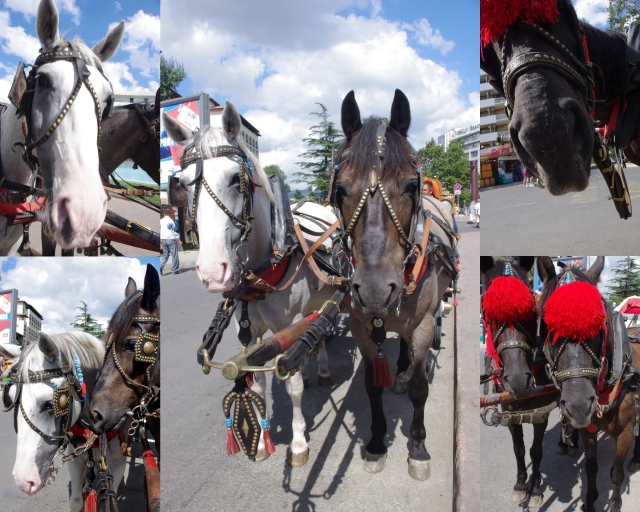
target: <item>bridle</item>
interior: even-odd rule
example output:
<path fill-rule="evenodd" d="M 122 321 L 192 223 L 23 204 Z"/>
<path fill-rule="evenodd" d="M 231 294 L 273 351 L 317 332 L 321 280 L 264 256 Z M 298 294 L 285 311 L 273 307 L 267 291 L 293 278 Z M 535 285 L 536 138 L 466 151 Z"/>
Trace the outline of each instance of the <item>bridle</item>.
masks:
<path fill-rule="evenodd" d="M 22 158 L 29 166 L 31 170 L 35 170 L 39 165 L 38 158 L 33 155 L 33 150 L 45 143 L 61 123 L 67 114 L 76 98 L 83 84 L 87 87 L 94 101 L 98 130 L 97 143 L 99 143 L 101 132 L 101 122 L 110 116 L 114 100 L 113 89 L 108 79 L 104 74 L 100 65 L 92 62 L 91 65 L 96 65 L 98 70 L 109 84 L 111 91 L 103 111 L 97 94 L 89 79 L 91 73 L 87 66 L 89 64 L 79 50 L 72 42 L 64 40 L 65 46 L 57 46 L 50 50 L 40 49 L 40 54 L 33 65 L 26 80 L 26 87 L 19 108 L 19 116 L 25 116 L 27 127 L 24 143 L 20 142 L 15 143 L 14 146 L 22 146 Z M 77 76 L 75 87 L 56 119 L 38 140 L 33 141 L 33 129 L 31 116 L 37 71 L 44 64 L 63 60 L 73 62 Z"/>
<path fill-rule="evenodd" d="M 538 24 L 530 24 L 518 22 L 507 29 L 502 46 L 501 70 L 503 90 L 507 104 L 506 109 L 507 117 L 511 119 L 515 102 L 514 91 L 516 82 L 518 77 L 533 68 L 540 67 L 550 68 L 564 77 L 579 88 L 582 94 L 587 110 L 591 113 L 595 108 L 593 95 L 594 85 L 594 77 L 591 64 L 587 59 L 585 48 L 586 43 L 580 38 L 578 45 L 580 51 L 578 56 L 574 55 L 563 43 Z M 521 53 L 511 58 L 507 65 L 506 48 L 510 43 L 513 27 L 531 27 L 539 37 L 555 46 L 560 51 L 561 57 L 538 51 Z"/>

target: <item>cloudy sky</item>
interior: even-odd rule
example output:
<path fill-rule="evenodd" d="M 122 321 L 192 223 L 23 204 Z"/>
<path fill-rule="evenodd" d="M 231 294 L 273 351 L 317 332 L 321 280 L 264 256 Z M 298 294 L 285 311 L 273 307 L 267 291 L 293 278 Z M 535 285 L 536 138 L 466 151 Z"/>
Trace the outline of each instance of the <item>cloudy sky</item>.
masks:
<path fill-rule="evenodd" d="M 126 27 L 123 42 L 114 57 L 104 64 L 105 73 L 112 83 L 116 93 L 133 92 L 155 92 L 159 83 L 160 19 L 160 0 L 122 0 L 118 1 L 80 0 L 55 0 L 60 16 L 59 30 L 68 40 L 78 35 L 91 47 L 101 40 L 111 27 L 125 19 Z M 35 29 L 35 23 L 39 0 L 0 0 L 0 101 L 8 102 L 7 95 L 19 61 L 34 62 L 40 46 Z"/>
<path fill-rule="evenodd" d="M 580 19 L 584 19 L 593 25 L 602 28 L 606 28 L 608 24 L 608 17 L 605 9 L 609 4 L 609 0 L 573 0 L 574 5 L 577 14 Z"/>
<path fill-rule="evenodd" d="M 403 0 L 246 0 L 242 2 L 212 2 L 208 0 L 187 0 L 179 2 L 162 2 L 162 52 L 165 57 L 172 57 L 183 63 L 188 76 L 178 90 L 183 95 L 204 91 L 221 103 L 229 99 L 260 132 L 260 160 L 263 165 L 278 163 L 289 176 L 300 169 L 294 164 L 305 149 L 302 142 L 314 120 L 308 113 L 318 110 L 315 103 L 320 102 L 327 106 L 334 122 L 339 125 L 340 105 L 346 93 L 353 89 L 363 117 L 373 114 L 388 117 L 395 88 L 403 90 L 411 104 L 413 122 L 409 134 L 413 147 L 421 147 L 430 139 L 450 129 L 470 126 L 479 122 L 479 85 L 478 52 L 479 2 L 475 0 L 451 0 L 446 3 Z"/>
<path fill-rule="evenodd" d="M 136 258 L 114 257 L 82 258 L 1 258 L 0 263 L 0 289 L 5 290 L 14 288 L 18 290 L 19 298 L 26 300 L 44 317 L 42 330 L 51 333 L 59 333 L 73 330 L 70 326 L 78 312 L 75 308 L 81 306 L 80 301 L 86 302 L 89 310 L 96 320 L 106 326 L 112 314 L 124 299 L 125 291 L 129 276 L 135 280 L 139 288 L 143 287 L 147 263 L 151 263 L 158 269 L 158 258 Z"/>

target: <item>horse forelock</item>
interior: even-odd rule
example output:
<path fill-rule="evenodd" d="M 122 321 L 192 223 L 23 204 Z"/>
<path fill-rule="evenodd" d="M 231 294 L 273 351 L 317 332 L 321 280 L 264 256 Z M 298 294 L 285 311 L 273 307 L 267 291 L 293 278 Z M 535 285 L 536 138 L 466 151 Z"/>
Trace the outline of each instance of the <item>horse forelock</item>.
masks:
<path fill-rule="evenodd" d="M 100 60 L 81 38 L 77 36 L 70 40 L 65 39 L 62 35 L 53 44 L 48 47 L 44 48 L 44 51 L 51 51 L 57 48 L 70 46 L 80 54 L 88 65 L 95 67 L 99 70 L 103 72 L 102 64 Z"/>
<path fill-rule="evenodd" d="M 105 337 L 106 341 L 113 335 L 114 340 L 120 340 L 127 336 L 132 326 L 134 317 L 139 314 L 142 300 L 142 292 L 136 291 L 122 302 L 113 314 L 109 322 Z"/>
<path fill-rule="evenodd" d="M 506 264 L 506 260 L 496 260 L 493 267 L 483 275 L 483 287 L 486 292 L 491 283 L 495 278 L 503 276 Z M 526 270 L 522 268 L 516 263 L 512 263 L 511 267 L 515 274 L 515 277 L 530 287 L 529 283 L 528 274 Z"/>

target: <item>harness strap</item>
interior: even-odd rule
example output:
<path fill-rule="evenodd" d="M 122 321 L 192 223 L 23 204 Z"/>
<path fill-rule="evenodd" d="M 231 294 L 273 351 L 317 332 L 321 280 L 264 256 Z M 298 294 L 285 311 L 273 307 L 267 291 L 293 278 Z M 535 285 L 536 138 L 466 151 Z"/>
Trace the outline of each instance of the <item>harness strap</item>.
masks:
<path fill-rule="evenodd" d="M 403 290 L 403 295 L 410 295 L 414 292 L 417 285 L 418 277 L 421 271 L 426 254 L 427 245 L 430 233 L 432 217 L 429 215 L 427 218 L 420 246 L 420 250 L 407 284 L 404 285 Z"/>

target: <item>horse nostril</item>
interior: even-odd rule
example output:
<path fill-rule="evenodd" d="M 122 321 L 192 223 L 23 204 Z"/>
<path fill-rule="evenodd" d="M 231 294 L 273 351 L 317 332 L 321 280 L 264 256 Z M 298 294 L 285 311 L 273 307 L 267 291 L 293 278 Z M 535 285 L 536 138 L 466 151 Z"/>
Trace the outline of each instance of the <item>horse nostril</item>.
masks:
<path fill-rule="evenodd" d="M 101 422 L 103 418 L 100 412 L 96 410 L 94 410 L 91 415 L 92 421 L 95 424 L 97 424 Z"/>

